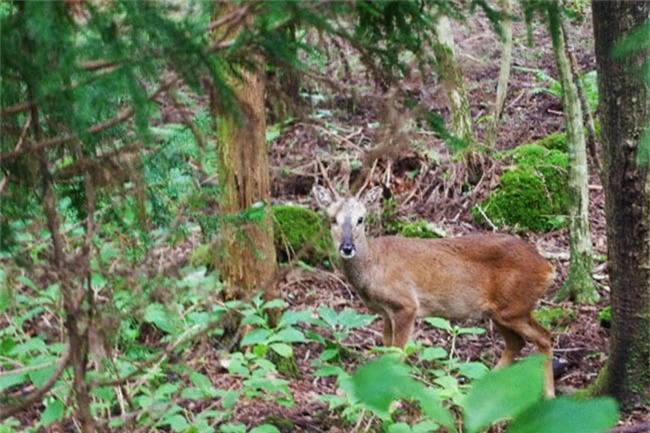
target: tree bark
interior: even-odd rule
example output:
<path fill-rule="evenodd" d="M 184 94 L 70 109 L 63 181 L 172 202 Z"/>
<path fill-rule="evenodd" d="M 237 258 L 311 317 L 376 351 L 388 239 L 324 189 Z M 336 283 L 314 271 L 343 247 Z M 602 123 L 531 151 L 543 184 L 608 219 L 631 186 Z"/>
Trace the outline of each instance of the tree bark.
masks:
<path fill-rule="evenodd" d="M 264 74 L 261 62 L 258 58 L 258 68 L 254 71 L 239 69 L 239 77 L 231 77 L 230 81 L 239 113 L 233 113 L 232 107 L 226 107 L 222 104 L 212 104 L 217 126 L 219 184 L 221 188 L 220 209 L 225 218 L 222 232 L 221 257 L 219 266 L 221 279 L 227 283 L 225 297 L 229 299 L 240 299 L 249 297 L 254 290 L 264 290 L 268 298 L 275 296 L 275 285 L 273 281 L 276 269 L 276 262 L 270 210 L 265 208 L 265 216 L 261 222 L 246 221 L 242 223 L 239 218 L 227 218 L 251 209 L 255 204 L 269 202 L 270 192 L 268 157 L 265 139 L 266 124 L 264 109 Z M 229 12 L 235 5 L 229 2 L 218 2 L 215 10 L 216 18 Z"/>
<path fill-rule="evenodd" d="M 650 90 L 648 80 L 639 72 L 639 66 L 650 54 L 647 41 L 636 53 L 619 58 L 612 58 L 612 49 L 632 31 L 644 23 L 650 14 L 650 2 L 614 1 L 592 1 L 598 79 L 599 98 L 604 155 L 608 258 L 611 293 L 612 323 L 609 345 L 609 355 L 606 365 L 591 389 L 592 393 L 613 395 L 625 407 L 648 404 L 650 397 L 650 165 L 637 162 L 640 138 L 650 123 Z"/>
<path fill-rule="evenodd" d="M 494 146 L 498 134 L 499 126 L 503 111 L 505 99 L 506 99 L 511 67 L 513 43 L 512 30 L 512 11 L 511 0 L 501 0 L 501 12 L 503 16 L 501 24 L 503 31 L 502 50 L 500 62 L 500 67 L 496 93 L 495 106 L 492 120 L 487 133 L 487 146 L 490 147 Z"/>
<path fill-rule="evenodd" d="M 436 27 L 437 41 L 434 42 L 433 49 L 437 64 L 437 69 L 450 106 L 452 121 L 451 130 L 454 135 L 464 140 L 468 144 L 474 143 L 473 130 L 473 125 L 470 108 L 460 69 L 456 61 L 454 50 L 454 41 L 448 17 L 443 16 L 439 18 Z"/>
<path fill-rule="evenodd" d="M 597 292 L 592 278 L 593 260 L 591 234 L 589 223 L 588 172 L 583 117 L 577 89 L 566 53 L 566 49 L 562 33 L 560 12 L 557 2 L 548 5 L 549 22 L 554 54 L 556 59 L 562 90 L 563 109 L 567 132 L 569 171 L 569 185 L 568 189 L 569 211 L 569 227 L 570 261 L 569 274 L 563 286 L 557 296 L 558 301 L 569 298 L 579 303 L 591 303 L 597 301 L 600 297 Z"/>

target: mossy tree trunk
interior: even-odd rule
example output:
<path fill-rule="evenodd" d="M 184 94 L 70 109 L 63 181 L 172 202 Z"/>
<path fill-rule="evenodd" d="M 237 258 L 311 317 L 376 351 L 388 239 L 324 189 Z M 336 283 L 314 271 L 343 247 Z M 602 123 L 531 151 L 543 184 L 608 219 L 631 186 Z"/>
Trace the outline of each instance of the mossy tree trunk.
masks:
<path fill-rule="evenodd" d="M 449 19 L 443 15 L 438 21 L 435 28 L 437 36 L 437 40 L 433 43 L 433 50 L 437 65 L 437 71 L 440 77 L 450 107 L 452 119 L 451 126 L 451 132 L 456 136 L 464 140 L 469 145 L 473 144 L 474 140 L 473 133 L 473 124 L 471 115 L 471 111 L 463 81 L 463 78 L 455 56 L 455 47 Z"/>
<path fill-rule="evenodd" d="M 218 167 L 221 192 L 219 204 L 223 216 L 236 215 L 250 209 L 257 203 L 268 202 L 270 190 L 268 158 L 265 136 L 266 125 L 264 107 L 264 74 L 262 62 L 258 60 L 258 68 L 254 71 L 239 69 L 239 77 L 230 78 L 238 113 L 234 114 L 231 109 L 220 104 L 212 104 L 217 127 Z M 274 280 L 276 269 L 276 258 L 274 246 L 270 206 L 267 206 L 265 217 L 261 223 L 249 222 L 228 222 L 229 218 L 224 218 L 219 266 L 221 279 L 227 283 L 226 298 L 239 299 L 250 297 L 252 290 L 264 289 L 267 297 L 275 296 Z M 232 11 L 235 6 L 232 2 L 218 2 L 215 8 L 215 20 Z"/>
<path fill-rule="evenodd" d="M 650 405 L 650 165 L 647 161 L 638 160 L 642 135 L 650 123 L 650 89 L 647 76 L 643 76 L 639 67 L 650 55 L 646 37 L 634 54 L 613 58 L 612 49 L 634 30 L 645 23 L 650 13 L 650 2 L 608 1 L 594 1 L 592 5 L 598 77 L 599 98 L 604 157 L 608 255 L 608 264 L 611 292 L 612 327 L 609 342 L 609 355 L 606 365 L 591 390 L 595 394 L 607 394 L 616 397 L 623 407 Z"/>
<path fill-rule="evenodd" d="M 569 274 L 563 286 L 557 296 L 557 300 L 570 299 L 580 303 L 593 303 L 599 299 L 592 276 L 593 262 L 591 233 L 589 225 L 588 171 L 584 133 L 583 116 L 577 89 L 566 53 L 560 20 L 562 19 L 557 2 L 548 4 L 549 23 L 554 53 L 556 59 L 562 90 L 563 109 L 567 131 L 569 174 L 568 198 L 569 202 L 569 227 L 570 261 Z"/>

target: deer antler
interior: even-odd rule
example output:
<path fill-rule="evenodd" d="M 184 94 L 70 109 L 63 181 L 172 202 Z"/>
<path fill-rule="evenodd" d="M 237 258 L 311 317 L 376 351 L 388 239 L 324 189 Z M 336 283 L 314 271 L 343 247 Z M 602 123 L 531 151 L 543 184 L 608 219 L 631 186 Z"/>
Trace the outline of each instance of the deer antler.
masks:
<path fill-rule="evenodd" d="M 321 172 L 323 179 L 324 182 L 328 188 L 333 194 L 337 194 L 337 192 L 335 188 L 330 181 L 329 176 L 320 158 L 317 158 L 317 163 Z"/>

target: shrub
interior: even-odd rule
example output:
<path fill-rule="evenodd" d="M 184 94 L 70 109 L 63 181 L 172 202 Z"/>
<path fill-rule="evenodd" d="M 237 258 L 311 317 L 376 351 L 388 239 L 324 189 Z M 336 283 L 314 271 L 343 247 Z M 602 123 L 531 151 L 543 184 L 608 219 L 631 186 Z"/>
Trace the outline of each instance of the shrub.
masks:
<path fill-rule="evenodd" d="M 328 230 L 324 227 L 320 217 L 314 212 L 309 209 L 297 206 L 283 205 L 272 206 L 274 225 L 274 241 L 279 260 L 286 261 L 307 246 L 311 245 L 305 256 L 301 258 L 304 262 L 314 265 L 321 264 L 325 260 L 329 259 L 332 245 Z"/>

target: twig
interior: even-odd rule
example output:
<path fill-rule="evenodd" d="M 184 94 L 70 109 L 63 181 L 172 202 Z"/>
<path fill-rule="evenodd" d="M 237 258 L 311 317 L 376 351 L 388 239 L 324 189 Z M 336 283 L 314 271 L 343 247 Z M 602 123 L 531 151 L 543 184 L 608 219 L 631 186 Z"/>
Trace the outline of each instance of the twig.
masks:
<path fill-rule="evenodd" d="M 41 400 L 44 395 L 52 388 L 68 365 L 70 357 L 70 346 L 66 345 L 66 350 L 63 355 L 59 360 L 57 368 L 47 381 L 42 386 L 26 397 L 24 401 L 15 406 L 7 407 L 0 407 L 0 420 L 2 420 L 12 416 L 24 410 L 33 404 Z"/>

